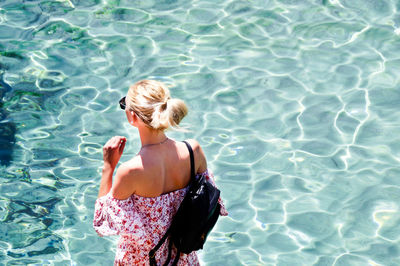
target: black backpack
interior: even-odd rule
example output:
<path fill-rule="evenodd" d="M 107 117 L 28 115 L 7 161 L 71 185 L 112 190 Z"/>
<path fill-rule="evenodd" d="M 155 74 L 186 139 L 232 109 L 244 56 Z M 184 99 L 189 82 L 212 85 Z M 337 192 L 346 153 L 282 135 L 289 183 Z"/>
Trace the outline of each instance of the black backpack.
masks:
<path fill-rule="evenodd" d="M 220 191 L 202 176 L 196 180 L 195 175 L 193 150 L 190 145 L 185 141 L 183 141 L 188 148 L 190 154 L 191 172 L 191 179 L 189 184 L 189 188 L 179 208 L 172 221 L 171 225 L 165 234 L 154 248 L 149 252 L 150 266 L 157 265 L 155 255 L 157 251 L 170 235 L 170 239 L 168 249 L 168 256 L 164 265 L 168 265 L 171 258 L 171 254 L 172 244 L 177 250 L 177 254 L 172 265 L 176 265 L 179 259 L 181 252 L 188 254 L 197 250 L 202 249 L 208 234 L 214 226 L 219 216 L 221 206 L 218 202 Z"/>

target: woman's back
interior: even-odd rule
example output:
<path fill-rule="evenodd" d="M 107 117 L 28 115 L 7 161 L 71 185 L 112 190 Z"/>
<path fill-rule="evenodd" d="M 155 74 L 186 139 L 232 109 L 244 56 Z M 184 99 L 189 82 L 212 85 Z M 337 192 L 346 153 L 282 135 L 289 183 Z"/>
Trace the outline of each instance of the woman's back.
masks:
<path fill-rule="evenodd" d="M 124 163 L 122 167 L 125 168 L 126 177 L 131 182 L 125 182 L 130 188 L 133 194 L 144 197 L 156 197 L 163 194 L 184 188 L 189 184 L 191 171 L 190 166 L 190 158 L 188 149 L 184 143 L 168 139 L 165 143 L 143 147 L 137 156 L 130 160 Z M 194 140 L 187 140 L 194 150 L 195 173 L 202 173 L 207 169 L 207 165 L 205 156 L 199 144 Z M 114 190 L 112 194 L 116 194 Z"/>

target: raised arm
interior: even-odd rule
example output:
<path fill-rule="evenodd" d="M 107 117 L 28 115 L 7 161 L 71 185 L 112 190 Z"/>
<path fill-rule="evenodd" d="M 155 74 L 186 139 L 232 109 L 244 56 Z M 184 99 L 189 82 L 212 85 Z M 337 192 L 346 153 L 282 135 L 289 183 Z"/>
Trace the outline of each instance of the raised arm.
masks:
<path fill-rule="evenodd" d="M 102 171 L 102 175 L 98 197 L 98 198 L 103 196 L 107 194 L 110 190 L 112 186 L 112 180 L 113 174 L 117 164 L 120 159 L 124 149 L 126 141 L 126 138 L 122 136 L 115 136 L 108 140 L 107 142 L 103 147 L 103 160 L 104 162 Z"/>

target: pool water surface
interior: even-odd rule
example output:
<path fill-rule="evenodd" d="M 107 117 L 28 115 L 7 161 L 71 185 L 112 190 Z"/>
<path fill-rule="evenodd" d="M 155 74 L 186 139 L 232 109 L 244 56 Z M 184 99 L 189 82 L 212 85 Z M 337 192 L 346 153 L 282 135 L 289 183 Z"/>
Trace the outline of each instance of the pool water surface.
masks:
<path fill-rule="evenodd" d="M 88 0 L 30 1 L 2 0 L 0 8 L 0 265 L 112 265 L 117 238 L 99 238 L 92 228 L 93 210 L 99 187 L 102 161 L 102 146 L 111 136 L 122 135 L 129 138 L 122 161 L 128 160 L 138 152 L 140 145 L 138 133 L 128 123 L 117 102 L 126 93 L 130 84 L 142 79 L 156 79 L 169 84 L 172 96 L 183 99 L 191 110 L 182 123 L 190 132 L 167 132 L 168 136 L 177 140 L 196 138 L 202 145 L 230 215 L 220 219 L 199 256 L 203 265 L 400 265 L 400 204 L 400 53 L 400 2 L 396 0 L 248 0 L 202 0 L 198 1 L 176 0 L 150 1 Z"/>

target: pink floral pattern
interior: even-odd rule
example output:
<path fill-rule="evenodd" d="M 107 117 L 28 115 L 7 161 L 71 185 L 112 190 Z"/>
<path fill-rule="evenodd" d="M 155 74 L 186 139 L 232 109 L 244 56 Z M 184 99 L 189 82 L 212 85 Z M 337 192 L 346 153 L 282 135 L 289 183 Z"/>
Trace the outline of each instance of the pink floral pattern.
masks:
<path fill-rule="evenodd" d="M 148 253 L 158 242 L 169 227 L 173 217 L 177 211 L 188 189 L 187 187 L 157 197 L 147 198 L 134 195 L 124 200 L 119 200 L 112 197 L 110 193 L 97 199 L 95 206 L 95 210 L 93 224 L 95 230 L 101 236 L 120 235 L 115 258 L 114 265 L 149 265 L 149 260 Z M 200 265 L 195 251 L 189 254 L 181 254 L 178 265 Z M 168 254 L 168 244 L 169 240 L 167 239 L 157 252 L 156 257 L 158 264 L 162 264 L 166 261 Z M 197 175 L 205 175 L 206 179 L 215 185 L 212 172 L 208 170 L 203 173 Z M 220 197 L 219 201 L 221 208 L 220 215 L 226 216 L 228 214 Z M 172 250 L 171 264 L 176 255 L 176 251 Z"/>

